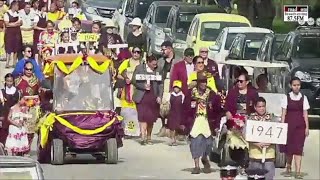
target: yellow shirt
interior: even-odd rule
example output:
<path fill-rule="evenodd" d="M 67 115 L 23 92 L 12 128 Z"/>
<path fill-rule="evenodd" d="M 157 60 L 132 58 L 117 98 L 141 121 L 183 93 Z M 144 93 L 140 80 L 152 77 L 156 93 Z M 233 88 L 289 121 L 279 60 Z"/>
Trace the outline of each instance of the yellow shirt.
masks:
<path fill-rule="evenodd" d="M 249 158 L 254 159 L 263 159 L 263 153 L 261 148 L 257 146 L 250 142 L 249 145 Z M 266 149 L 266 154 L 265 159 L 274 159 L 275 157 L 275 145 L 273 144 Z M 272 115 L 267 113 L 265 116 L 257 116 L 258 115 L 254 113 L 250 115 L 252 117 L 249 119 L 255 119 L 263 121 L 271 121 L 272 119 Z M 253 118 L 256 116 L 257 118 Z"/>
<path fill-rule="evenodd" d="M 9 10 L 8 6 L 4 4 L 1 8 L 0 6 L 0 20 L 3 20 L 4 18 L 4 14 Z"/>
<path fill-rule="evenodd" d="M 126 70 L 127 72 L 127 76 L 131 79 L 130 74 L 132 75 L 134 70 L 135 70 L 135 67 L 140 64 L 140 62 L 130 61 L 130 59 L 126 59 L 128 60 L 124 60 L 120 65 L 118 69 L 118 74 L 122 75 L 121 74 Z M 125 98 L 125 90 L 123 89 L 121 93 L 120 104 L 121 102 L 121 107 L 128 108 L 136 108 L 136 104 L 133 102 L 128 102 Z M 131 85 L 131 91 L 134 91 L 134 86 Z M 130 93 L 133 94 L 133 92 Z"/>
<path fill-rule="evenodd" d="M 210 89 L 216 93 L 217 93 L 218 90 L 217 89 L 214 77 L 212 76 L 208 78 L 207 79 L 207 85 Z M 198 80 L 197 79 L 197 72 L 192 72 L 188 77 L 188 85 L 192 83 L 192 81 Z"/>
<path fill-rule="evenodd" d="M 47 15 L 48 20 L 50 20 L 54 22 L 58 20 L 62 20 L 63 18 L 66 14 L 65 12 L 59 11 L 54 12 L 56 13 L 48 12 Z"/>

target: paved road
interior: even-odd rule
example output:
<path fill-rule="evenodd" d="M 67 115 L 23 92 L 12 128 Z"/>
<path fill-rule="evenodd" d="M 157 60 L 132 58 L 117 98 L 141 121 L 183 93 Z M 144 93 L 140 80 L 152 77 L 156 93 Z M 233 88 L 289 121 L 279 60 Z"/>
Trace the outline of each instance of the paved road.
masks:
<path fill-rule="evenodd" d="M 123 148 L 119 149 L 119 163 L 115 165 L 107 165 L 102 163 L 98 163 L 89 155 L 80 155 L 75 159 L 68 157 L 67 160 L 67 164 L 60 166 L 54 166 L 46 164 L 42 165 L 46 179 L 128 179 L 219 179 L 219 171 L 209 174 L 191 175 L 190 171 L 193 166 L 193 164 L 187 143 L 176 147 L 171 147 L 167 146 L 168 138 L 156 138 L 156 144 L 147 146 L 140 146 L 139 143 L 134 140 L 125 140 Z M 311 130 L 310 135 L 306 141 L 305 150 L 305 155 L 303 161 L 303 170 L 309 175 L 304 178 L 306 179 L 320 179 L 319 168 L 319 154 L 320 150 L 319 139 L 320 135 L 319 130 Z M 8 70 L 3 70 L 3 63 L 0 63 L 0 77 L 2 78 Z M 277 169 L 276 174 L 276 179 L 286 179 L 279 174 L 284 170 L 280 169 Z M 319 128 L 320 120 L 315 120 L 313 117 L 313 122 L 316 122 L 314 126 Z M 159 128 L 160 124 L 158 121 L 155 127 L 155 133 Z M 32 151 L 32 158 L 36 158 L 35 156 L 36 152 Z M 212 163 L 212 168 L 217 170 L 217 166 Z M 35 144 L 33 144 L 33 148 L 35 151 Z"/>
<path fill-rule="evenodd" d="M 124 140 L 124 147 L 119 150 L 119 163 L 115 165 L 98 164 L 90 155 L 82 155 L 73 160 L 70 156 L 68 159 L 69 164 L 61 165 L 63 166 L 42 165 L 46 178 L 51 179 L 219 179 L 219 171 L 209 174 L 191 175 L 190 171 L 193 166 L 193 164 L 189 150 L 188 145 L 184 144 L 176 147 L 171 147 L 167 146 L 168 138 L 157 138 L 157 144 L 146 146 L 142 146 L 134 140 Z M 306 143 L 305 154 L 303 161 L 303 171 L 309 174 L 304 179 L 320 179 L 319 170 L 319 136 L 320 138 L 319 130 L 312 130 Z M 277 169 L 276 174 L 276 179 L 286 179 L 279 175 L 283 170 L 281 169 Z M 212 162 L 212 168 L 217 171 L 217 166 Z M 157 130 L 159 127 L 159 123 L 157 123 Z"/>

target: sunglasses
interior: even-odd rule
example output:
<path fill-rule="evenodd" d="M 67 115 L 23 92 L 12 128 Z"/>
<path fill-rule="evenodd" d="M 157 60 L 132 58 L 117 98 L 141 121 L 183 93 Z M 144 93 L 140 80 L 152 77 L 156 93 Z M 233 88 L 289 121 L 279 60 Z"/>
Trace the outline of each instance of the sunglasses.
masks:
<path fill-rule="evenodd" d="M 133 51 L 133 53 L 141 54 L 141 51 Z"/>
<path fill-rule="evenodd" d="M 27 71 L 32 71 L 34 69 L 32 68 L 23 68 Z"/>
<path fill-rule="evenodd" d="M 240 83 L 242 83 L 246 81 L 244 80 L 239 80 L 239 79 L 235 82 Z"/>
<path fill-rule="evenodd" d="M 197 62 L 197 64 L 204 64 L 204 61 L 199 61 L 201 62 Z"/>
<path fill-rule="evenodd" d="M 208 51 L 200 51 L 200 53 L 208 53 Z"/>
<path fill-rule="evenodd" d="M 33 51 L 29 50 L 28 51 L 24 51 L 30 53 Z"/>

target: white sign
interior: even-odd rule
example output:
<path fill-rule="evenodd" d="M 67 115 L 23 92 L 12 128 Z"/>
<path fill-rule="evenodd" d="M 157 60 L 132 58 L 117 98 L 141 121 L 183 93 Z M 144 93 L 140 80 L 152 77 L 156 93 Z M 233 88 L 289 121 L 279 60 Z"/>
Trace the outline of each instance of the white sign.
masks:
<path fill-rule="evenodd" d="M 128 44 L 111 44 L 106 46 L 111 49 L 116 49 L 116 53 L 119 54 L 120 52 L 120 48 L 127 48 L 128 46 Z"/>
<path fill-rule="evenodd" d="M 306 5 L 284 5 L 284 21 L 287 22 L 295 22 L 302 21 L 307 22 L 309 17 L 308 14 L 308 6 Z"/>
<path fill-rule="evenodd" d="M 287 135 L 288 127 L 287 123 L 273 122 L 259 121 L 251 120 L 247 120 L 245 126 L 245 137 L 246 141 L 251 142 L 265 143 L 276 144 L 286 144 L 287 142 Z"/>
<path fill-rule="evenodd" d="M 136 74 L 136 80 L 140 80 L 155 81 L 160 81 L 162 80 L 162 76 L 160 75 L 143 74 Z"/>

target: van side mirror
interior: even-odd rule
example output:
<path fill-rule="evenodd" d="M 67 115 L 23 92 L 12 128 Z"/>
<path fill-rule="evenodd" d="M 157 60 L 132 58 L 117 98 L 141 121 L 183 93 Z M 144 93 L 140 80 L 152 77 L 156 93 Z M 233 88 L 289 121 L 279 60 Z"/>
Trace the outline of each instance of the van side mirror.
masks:
<path fill-rule="evenodd" d="M 192 43 L 196 43 L 196 36 L 192 36 Z"/>
<path fill-rule="evenodd" d="M 237 60 L 238 58 L 238 56 L 236 54 L 232 53 L 230 53 L 226 58 L 226 60 Z"/>
<path fill-rule="evenodd" d="M 277 61 L 288 61 L 288 59 L 285 55 L 284 53 L 280 52 L 279 52 L 275 54 L 274 59 Z"/>
<path fill-rule="evenodd" d="M 213 46 L 209 46 L 209 50 L 214 51 L 219 51 L 219 49 L 220 51 L 219 46 L 215 45 L 211 45 Z"/>
<path fill-rule="evenodd" d="M 171 28 L 164 28 L 163 31 L 165 34 L 170 34 L 171 32 Z"/>

